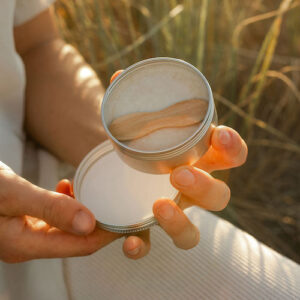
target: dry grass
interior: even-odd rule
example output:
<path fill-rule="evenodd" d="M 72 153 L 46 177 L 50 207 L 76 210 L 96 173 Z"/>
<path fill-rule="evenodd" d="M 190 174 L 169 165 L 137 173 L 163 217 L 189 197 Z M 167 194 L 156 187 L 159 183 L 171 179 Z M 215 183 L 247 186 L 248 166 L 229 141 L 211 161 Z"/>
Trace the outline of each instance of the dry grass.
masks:
<path fill-rule="evenodd" d="M 273 248 L 300 263 L 299 247 L 300 248 L 299 224 L 300 176 L 300 90 L 300 1 L 284 0 L 256 0 L 245 2 L 234 0 L 198 0 L 121 0 L 115 1 L 101 0 L 59 0 L 56 6 L 58 24 L 65 39 L 79 49 L 86 59 L 93 67 L 107 86 L 110 75 L 116 70 L 125 67 L 139 60 L 156 56 L 180 57 L 198 67 L 208 79 L 214 91 L 220 122 L 236 128 L 247 141 L 249 148 L 249 160 L 243 167 L 227 172 L 222 172 L 217 175 L 227 180 L 232 188 L 232 199 L 228 208 L 220 214 Z"/>

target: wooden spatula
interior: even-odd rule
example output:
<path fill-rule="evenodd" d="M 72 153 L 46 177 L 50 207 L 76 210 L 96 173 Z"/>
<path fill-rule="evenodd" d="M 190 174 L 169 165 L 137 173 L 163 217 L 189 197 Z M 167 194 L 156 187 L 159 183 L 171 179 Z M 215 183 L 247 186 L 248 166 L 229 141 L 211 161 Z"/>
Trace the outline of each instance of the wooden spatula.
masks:
<path fill-rule="evenodd" d="M 147 135 L 152 132 L 163 128 L 182 127 L 193 125 L 203 120 L 207 110 L 208 102 L 202 99 L 192 99 L 190 100 L 185 100 L 172 105 L 160 111 L 148 112 L 138 112 L 125 115 L 113 120 L 109 127 L 111 134 L 117 139 L 121 141 L 126 141 L 140 138 Z"/>

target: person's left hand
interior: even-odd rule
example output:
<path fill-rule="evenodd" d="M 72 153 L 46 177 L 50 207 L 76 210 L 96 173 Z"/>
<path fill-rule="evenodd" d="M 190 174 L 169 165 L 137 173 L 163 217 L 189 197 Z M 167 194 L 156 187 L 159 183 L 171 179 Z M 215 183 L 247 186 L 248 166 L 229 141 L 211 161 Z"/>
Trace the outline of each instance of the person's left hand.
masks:
<path fill-rule="evenodd" d="M 168 199 L 160 199 L 155 202 L 153 206 L 153 212 L 155 217 L 166 233 L 170 236 L 177 247 L 183 249 L 189 249 L 194 247 L 199 243 L 200 235 L 198 228 L 192 224 L 182 210 L 186 208 L 195 205 L 211 211 L 219 211 L 225 208 L 229 201 L 230 197 L 230 189 L 224 182 L 214 178 L 209 173 L 218 170 L 224 170 L 240 166 L 246 161 L 248 149 L 245 142 L 236 131 L 231 128 L 224 126 L 219 126 L 213 129 L 211 140 L 211 145 L 209 149 L 201 159 L 193 166 L 181 166 L 173 170 L 170 176 L 170 180 L 173 186 L 180 191 L 182 195 L 178 204 Z M 124 253 L 128 258 L 137 259 L 146 255 L 150 249 L 150 237 L 149 230 L 128 236 L 125 240 L 123 246 Z M 58 183 L 57 191 L 63 193 L 73 196 L 71 183 L 64 179 Z M 111 77 L 111 82 L 123 71 L 119 70 Z"/>

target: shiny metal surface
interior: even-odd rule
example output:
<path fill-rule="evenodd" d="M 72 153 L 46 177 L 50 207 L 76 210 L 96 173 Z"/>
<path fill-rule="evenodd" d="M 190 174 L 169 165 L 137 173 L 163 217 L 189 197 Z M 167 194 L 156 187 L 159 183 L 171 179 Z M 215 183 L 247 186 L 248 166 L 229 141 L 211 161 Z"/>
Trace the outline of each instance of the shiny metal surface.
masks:
<path fill-rule="evenodd" d="M 208 149 L 212 130 L 217 124 L 217 114 L 215 108 L 212 92 L 210 87 L 205 77 L 200 71 L 190 64 L 179 59 L 162 57 L 164 58 L 154 58 L 145 60 L 137 63 L 124 70 L 108 88 L 104 96 L 102 104 L 101 115 L 102 123 L 108 137 L 111 141 L 115 149 L 120 157 L 125 163 L 134 168 L 141 171 L 154 174 L 159 174 L 168 173 L 175 167 L 185 164 L 194 164 Z M 120 82 L 128 76 L 131 76 L 135 70 L 141 70 L 141 67 L 150 67 L 156 64 L 169 64 L 174 65 L 178 64 L 182 67 L 186 68 L 186 72 L 190 73 L 191 72 L 196 73 L 199 79 L 203 81 L 207 90 L 208 98 L 208 109 L 204 120 L 194 134 L 178 145 L 172 148 L 152 152 L 133 149 L 127 146 L 113 137 L 108 128 L 109 124 L 105 114 L 107 110 L 106 109 L 110 102 L 110 96 L 112 92 L 117 90 Z"/>

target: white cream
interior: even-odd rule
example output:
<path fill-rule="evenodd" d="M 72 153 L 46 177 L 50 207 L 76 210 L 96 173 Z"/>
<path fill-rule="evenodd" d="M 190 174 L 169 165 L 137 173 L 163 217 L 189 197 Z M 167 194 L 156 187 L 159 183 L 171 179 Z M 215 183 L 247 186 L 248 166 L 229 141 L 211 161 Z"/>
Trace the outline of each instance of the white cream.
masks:
<path fill-rule="evenodd" d="M 102 223 L 119 226 L 135 224 L 144 221 L 153 216 L 152 209 L 153 203 L 160 198 L 165 198 L 174 199 L 177 194 L 177 190 L 171 185 L 169 178 L 169 174 L 160 175 L 156 175 L 140 172 L 126 165 L 119 157 L 115 151 L 109 151 L 106 155 L 102 156 L 94 163 L 89 168 L 82 181 L 80 191 L 80 201 L 93 212 L 97 220 Z"/>

